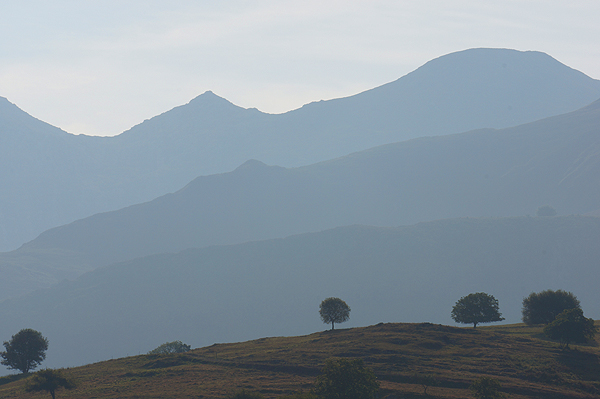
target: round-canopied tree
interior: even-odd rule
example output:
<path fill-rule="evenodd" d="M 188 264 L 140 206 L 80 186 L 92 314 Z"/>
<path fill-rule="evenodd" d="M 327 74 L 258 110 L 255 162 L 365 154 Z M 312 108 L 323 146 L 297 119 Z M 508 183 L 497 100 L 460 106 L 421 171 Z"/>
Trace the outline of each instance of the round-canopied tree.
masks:
<path fill-rule="evenodd" d="M 553 321 L 544 328 L 544 333 L 552 339 L 558 339 L 562 348 L 568 348 L 569 343 L 573 342 L 578 343 L 584 343 L 593 339 L 597 331 L 593 319 L 587 318 L 583 315 L 583 311 L 579 308 L 575 308 L 565 310 L 558 315 Z"/>
<path fill-rule="evenodd" d="M 23 373 L 27 373 L 31 370 L 35 369 L 46 357 L 45 351 L 48 349 L 48 340 L 38 331 L 31 329 L 22 329 L 17 334 L 13 335 L 10 341 L 5 341 L 3 344 L 5 348 L 5 352 L 0 352 L 0 357 L 4 358 L 0 363 L 7 366 L 10 369 L 14 369 L 19 370 Z"/>
<path fill-rule="evenodd" d="M 323 373 L 317 379 L 314 390 L 317 395 L 325 399 L 374 399 L 379 389 L 379 384 L 374 373 L 370 368 L 366 367 L 361 359 L 347 360 L 349 359 L 328 359 L 323 369 Z"/>
<path fill-rule="evenodd" d="M 187 352 L 191 350 L 191 346 L 183 343 L 182 341 L 174 341 L 172 342 L 168 342 L 159 346 L 153 350 L 148 352 L 148 354 L 154 354 L 163 355 L 168 354 L 183 353 Z"/>
<path fill-rule="evenodd" d="M 74 382 L 62 374 L 59 370 L 49 369 L 46 369 L 36 372 L 27 383 L 26 387 L 26 391 L 33 392 L 45 391 L 50 393 L 53 399 L 56 397 L 56 390 L 60 388 L 68 389 L 72 389 L 76 386 Z"/>
<path fill-rule="evenodd" d="M 346 303 L 346 302 L 338 298 L 330 297 L 322 301 L 319 307 L 319 311 L 322 321 L 326 324 L 331 323 L 333 331 L 334 329 L 334 323 L 341 323 L 346 321 L 349 319 L 350 307 Z"/>
<path fill-rule="evenodd" d="M 538 293 L 533 292 L 527 297 L 523 299 L 522 312 L 522 318 L 523 322 L 529 325 L 540 324 L 549 324 L 563 311 L 569 309 L 580 308 L 580 303 L 576 296 L 572 293 L 560 289 L 556 291 L 550 290 L 545 290 Z"/>
<path fill-rule="evenodd" d="M 458 300 L 452 310 L 451 316 L 456 323 L 470 324 L 472 323 L 474 328 L 480 323 L 486 323 L 500 321 L 504 320 L 499 311 L 499 307 L 498 300 L 491 295 L 484 293 L 472 293 Z"/>

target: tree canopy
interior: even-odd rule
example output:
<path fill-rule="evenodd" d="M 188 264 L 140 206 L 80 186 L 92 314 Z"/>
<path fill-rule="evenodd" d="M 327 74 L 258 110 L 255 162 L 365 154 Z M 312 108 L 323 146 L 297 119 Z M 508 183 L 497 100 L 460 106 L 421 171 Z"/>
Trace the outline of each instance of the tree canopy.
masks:
<path fill-rule="evenodd" d="M 480 323 L 486 323 L 505 320 L 503 319 L 499 310 L 498 300 L 491 295 L 479 292 L 481 293 L 472 293 L 458 300 L 452 310 L 451 316 L 457 323 L 470 324 L 472 323 L 474 328 Z"/>
<path fill-rule="evenodd" d="M 580 302 L 573 293 L 558 289 L 557 291 L 549 290 L 545 290 L 538 293 L 533 292 L 527 297 L 523 299 L 522 314 L 522 318 L 523 322 L 529 325 L 540 324 L 548 324 L 552 322 L 558 314 L 568 309 L 580 308 Z"/>
<path fill-rule="evenodd" d="M 379 384 L 372 369 L 366 367 L 361 359 L 347 360 L 349 359 L 328 359 L 326 362 L 321 374 L 317 379 L 314 390 L 317 395 L 325 399 L 369 399 L 374 398 L 379 388 Z"/>
<path fill-rule="evenodd" d="M 0 363 L 7 366 L 10 369 L 14 369 L 19 370 L 23 373 L 27 373 L 31 370 L 35 369 L 46 357 L 45 351 L 48 349 L 48 340 L 38 331 L 31 329 L 22 329 L 17 334 L 13 335 L 10 341 L 5 341 L 3 344 L 5 348 L 5 352 L 0 352 L 0 357 L 4 358 Z"/>
<path fill-rule="evenodd" d="M 500 399 L 506 397 L 499 390 L 501 387 L 500 383 L 496 379 L 489 377 L 482 377 L 477 380 L 473 382 L 469 388 L 473 394 L 477 399 Z"/>
<path fill-rule="evenodd" d="M 165 354 L 182 353 L 187 352 L 191 350 L 191 346 L 184 343 L 180 341 L 174 341 L 172 342 L 168 342 L 159 346 L 153 350 L 148 352 L 148 354 L 157 354 L 161 355 Z"/>
<path fill-rule="evenodd" d="M 558 315 L 553 321 L 544 328 L 544 332 L 549 338 L 558 340 L 563 348 L 568 348 L 569 343 L 584 343 L 594 338 L 597 331 L 593 319 L 584 317 L 583 312 L 580 308 L 566 309 Z"/>
<path fill-rule="evenodd" d="M 332 327 L 332 331 L 334 328 L 334 323 L 341 323 L 346 321 L 349 319 L 350 307 L 346 303 L 346 302 L 338 298 L 330 297 L 322 301 L 319 307 L 319 311 L 322 321 L 326 324 L 331 323 Z"/>
<path fill-rule="evenodd" d="M 59 370 L 49 369 L 43 369 L 34 374 L 27 383 L 26 387 L 26 391 L 31 392 L 45 391 L 50 393 L 53 399 L 55 399 L 55 393 L 58 388 L 72 389 L 76 386 L 74 382 L 64 376 Z"/>

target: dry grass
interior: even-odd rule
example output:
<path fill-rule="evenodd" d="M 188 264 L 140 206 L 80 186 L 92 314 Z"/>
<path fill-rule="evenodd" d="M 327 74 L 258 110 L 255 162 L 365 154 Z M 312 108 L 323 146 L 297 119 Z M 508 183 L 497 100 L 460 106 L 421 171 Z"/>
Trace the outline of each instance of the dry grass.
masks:
<path fill-rule="evenodd" d="M 399 398 L 424 398 L 423 387 L 415 382 L 415 376 L 433 374 L 439 383 L 427 389 L 428 397 L 447 398 L 470 398 L 468 387 L 473 380 L 485 375 L 497 378 L 510 398 L 596 398 L 600 396 L 600 368 L 598 343 L 561 351 L 556 343 L 544 339 L 540 327 L 528 327 L 521 324 L 495 327 L 459 328 L 429 324 L 405 324 L 389 323 L 369 327 L 322 332 L 306 336 L 266 338 L 242 343 L 214 345 L 178 355 L 145 355 L 113 360 L 65 370 L 79 385 L 74 391 L 60 391 L 56 397 L 77 399 L 82 398 L 225 398 L 242 389 L 260 392 L 268 398 L 274 398 L 300 390 L 309 391 L 325 360 L 330 357 L 360 358 L 373 369 L 380 381 L 383 395 L 394 394 Z M 0 379 L 0 398 L 45 398 L 47 394 L 29 394 L 24 392 L 25 379 Z"/>

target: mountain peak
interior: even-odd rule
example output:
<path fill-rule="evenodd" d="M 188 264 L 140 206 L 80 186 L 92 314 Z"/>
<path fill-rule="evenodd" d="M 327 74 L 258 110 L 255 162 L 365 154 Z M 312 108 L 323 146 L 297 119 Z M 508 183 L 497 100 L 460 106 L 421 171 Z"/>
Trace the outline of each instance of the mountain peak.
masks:
<path fill-rule="evenodd" d="M 192 99 L 188 104 L 201 107 L 222 106 L 229 106 L 239 108 L 232 103 L 224 98 L 217 95 L 209 90 Z"/>

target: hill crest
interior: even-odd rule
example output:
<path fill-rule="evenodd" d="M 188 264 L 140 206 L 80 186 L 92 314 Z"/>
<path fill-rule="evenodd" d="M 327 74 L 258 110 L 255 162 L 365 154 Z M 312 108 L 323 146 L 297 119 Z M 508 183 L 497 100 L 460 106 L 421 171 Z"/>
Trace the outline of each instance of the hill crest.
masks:
<path fill-rule="evenodd" d="M 169 397 L 202 397 L 225 398 L 242 389 L 252 392 L 259 392 L 269 399 L 311 389 L 327 358 L 361 359 L 374 371 L 381 388 L 380 394 L 411 398 L 422 398 L 424 387 L 421 381 L 428 374 L 436 379 L 426 388 L 429 395 L 447 399 L 469 396 L 468 387 L 475 379 L 485 376 L 498 379 L 503 392 L 519 398 L 553 398 L 578 399 L 591 398 L 599 393 L 598 365 L 599 353 L 598 346 L 580 346 L 576 351 L 558 352 L 556 344 L 543 339 L 540 328 L 521 325 L 471 328 L 459 328 L 433 324 L 380 323 L 372 326 L 314 333 L 303 336 L 262 338 L 257 340 L 230 344 L 217 344 L 174 355 L 143 355 L 124 358 L 69 369 L 62 371 L 79 382 L 76 390 L 60 392 L 62 398 L 73 399 L 93 397 L 114 398 L 159 398 L 169 391 Z M 25 380 L 9 382 L 11 377 L 0 378 L 0 395 L 5 398 L 31 398 L 38 397 L 24 391 Z"/>

